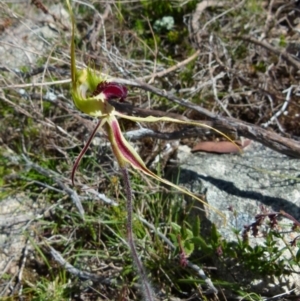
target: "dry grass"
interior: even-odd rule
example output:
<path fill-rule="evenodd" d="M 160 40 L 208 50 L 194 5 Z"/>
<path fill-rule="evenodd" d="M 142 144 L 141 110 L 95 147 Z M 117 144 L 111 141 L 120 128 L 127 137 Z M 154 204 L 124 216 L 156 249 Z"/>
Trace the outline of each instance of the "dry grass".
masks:
<path fill-rule="evenodd" d="M 25 208 L 35 208 L 35 216 L 24 220 L 20 230 L 26 238 L 14 257 L 9 255 L 4 259 L 8 267 L 2 274 L 0 295 L 3 300 L 83 300 L 139 300 L 139 287 L 124 238 L 125 215 L 122 188 L 112 154 L 103 135 L 98 133 L 94 144 L 83 161 L 76 178 L 76 187 L 72 187 L 69 177 L 73 162 L 94 126 L 94 120 L 78 112 L 74 106 L 69 93 L 70 73 L 69 41 L 70 37 L 70 23 L 59 1 L 38 1 L 14 3 L 0 0 L 0 178 L 0 195 L 4 201 L 9 196 L 25 195 L 34 203 Z M 178 105 L 146 89 L 137 81 L 143 81 L 159 89 L 161 94 L 166 91 L 221 116 L 237 118 L 276 132 L 284 137 L 299 140 L 299 81 L 298 38 L 297 23 L 299 12 L 294 1 L 234 1 L 229 5 L 220 1 L 168 1 L 168 6 L 154 1 L 73 1 L 77 25 L 77 62 L 79 67 L 90 65 L 111 76 L 132 83 L 127 102 L 135 106 L 127 112 L 144 116 L 161 114 L 206 121 L 209 117 Z M 229 288 L 218 295 L 205 297 L 200 284 L 204 283 L 193 270 L 184 269 L 178 262 L 178 240 L 172 240 L 175 250 L 163 239 L 157 237 L 152 229 L 136 217 L 135 228 L 139 250 L 160 300 L 176 300 L 225 299 L 242 291 L 250 300 L 255 299 L 246 288 L 239 289 L 238 283 L 220 282 L 220 290 Z M 188 220 L 188 211 L 178 209 L 179 197 L 172 197 L 166 189 L 132 172 L 136 201 L 136 216 L 144 216 L 152 226 L 160 227 L 164 238 L 175 232 L 168 226 L 171 221 L 179 225 Z M 139 140 L 135 144 L 149 166 L 165 144 L 153 135 Z M 154 22 L 166 15 L 174 15 L 175 25 L 171 30 L 154 30 Z M 196 132 L 183 142 L 192 146 L 195 140 L 210 139 L 216 135 Z M 169 132 L 182 129 L 168 124 L 143 125 L 156 131 Z M 85 217 L 84 223 L 72 202 L 79 200 L 84 203 Z M 53 248 L 62 253 L 63 259 L 72 264 L 66 272 Z M 139 125 L 123 121 L 123 131 L 138 129 Z M 161 171 L 175 150 L 162 159 Z M 205 273 L 218 280 L 218 275 L 206 268 Z M 5 226 L 14 232 L 16 220 Z M 3 252 L 12 252 L 6 240 Z M 114 199 L 120 206 L 110 206 Z M 199 265 L 204 263 L 194 258 Z"/>

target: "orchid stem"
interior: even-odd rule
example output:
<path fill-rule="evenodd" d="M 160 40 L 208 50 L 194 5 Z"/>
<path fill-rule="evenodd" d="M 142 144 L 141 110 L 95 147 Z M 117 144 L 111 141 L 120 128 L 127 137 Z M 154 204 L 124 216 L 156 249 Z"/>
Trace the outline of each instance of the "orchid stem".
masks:
<path fill-rule="evenodd" d="M 127 168 L 120 168 L 123 175 L 124 184 L 125 188 L 127 203 L 126 201 L 127 211 L 127 239 L 133 260 L 137 268 L 138 273 L 142 284 L 143 294 L 146 301 L 154 301 L 153 292 L 151 286 L 149 282 L 143 265 L 139 257 L 134 240 L 133 233 L 133 217 L 132 194 L 132 190 L 129 178 L 129 174 Z"/>

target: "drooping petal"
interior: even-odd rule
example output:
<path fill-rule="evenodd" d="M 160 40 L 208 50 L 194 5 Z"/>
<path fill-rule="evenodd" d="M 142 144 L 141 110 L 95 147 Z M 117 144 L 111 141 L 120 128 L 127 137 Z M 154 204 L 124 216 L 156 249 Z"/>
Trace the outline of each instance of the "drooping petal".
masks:
<path fill-rule="evenodd" d="M 128 164 L 137 169 L 142 169 L 146 167 L 143 161 L 131 145 L 127 142 L 122 133 L 119 125 L 118 121 L 114 115 L 110 115 L 107 119 L 107 123 L 105 124 L 105 128 L 115 156 L 121 168 L 125 168 Z"/>
<path fill-rule="evenodd" d="M 103 124 L 103 120 L 99 120 L 96 126 L 90 136 L 87 142 L 77 158 L 72 169 L 71 178 L 73 186 L 74 184 L 75 173 L 78 167 L 80 162 L 90 145 L 95 135 L 99 128 L 101 128 L 102 124 Z"/>
<path fill-rule="evenodd" d="M 115 156 L 121 168 L 123 168 L 129 165 L 138 170 L 160 182 L 172 187 L 181 192 L 195 199 L 214 211 L 218 214 L 226 221 L 226 216 L 221 212 L 212 206 L 202 200 L 188 190 L 177 185 L 167 180 L 160 177 L 148 169 L 143 161 L 139 155 L 135 150 L 126 140 L 123 135 L 121 131 L 117 120 L 115 116 L 109 116 L 107 119 L 107 123 L 104 125 Z"/>

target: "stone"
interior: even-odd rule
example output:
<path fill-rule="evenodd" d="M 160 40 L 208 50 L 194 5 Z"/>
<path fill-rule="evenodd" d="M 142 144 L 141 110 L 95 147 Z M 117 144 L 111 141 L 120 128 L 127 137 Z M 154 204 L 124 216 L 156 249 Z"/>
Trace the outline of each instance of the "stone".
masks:
<path fill-rule="evenodd" d="M 22 258 L 22 253 L 26 244 L 26 237 L 23 233 L 28 226 L 28 222 L 34 218 L 33 201 L 24 194 L 19 194 L 17 195 L 8 197 L 1 200 L 0 213 L 0 246 L 1 250 L 0 257 L 0 267 L 1 275 L 8 274 L 16 275 L 19 272 L 20 258 Z M 5 287 L 5 282 L 0 285 Z"/>
<path fill-rule="evenodd" d="M 201 220 L 202 235 L 210 235 L 210 226 L 213 222 L 222 236 L 227 242 L 237 242 L 235 231 L 239 230 L 240 239 L 242 239 L 242 231 L 246 225 L 253 223 L 256 215 L 265 212 L 275 212 L 284 211 L 300 221 L 300 183 L 299 178 L 300 172 L 300 160 L 287 157 L 253 141 L 242 154 L 227 154 L 197 153 L 187 156 L 186 152 L 179 151 L 178 158 L 181 159 L 179 183 L 198 195 L 202 195 L 204 200 L 211 206 L 215 208 L 226 216 L 226 225 L 223 218 L 214 211 L 203 207 L 201 203 L 194 203 L 194 208 L 191 212 L 192 215 L 198 215 Z M 260 294 L 271 295 L 287 292 L 294 288 L 298 289 L 300 295 L 300 286 L 299 265 L 293 266 L 295 273 L 291 272 L 290 276 L 271 277 L 267 275 L 262 279 L 240 270 L 236 262 L 237 279 L 244 279 L 252 291 Z M 290 231 L 294 222 L 285 218 L 281 218 L 278 227 L 278 231 L 285 232 L 284 236 L 287 244 L 296 236 L 296 232 Z M 265 244 L 265 237 L 270 228 L 266 225 L 261 227 L 256 238 L 249 232 L 249 243 L 252 247 Z M 299 248 L 291 247 L 292 253 L 287 249 L 278 260 L 285 258 L 288 262 L 293 259 Z M 286 247 L 285 242 L 281 239 L 276 239 L 279 250 Z M 228 280 L 228 271 L 224 271 L 224 277 Z M 172 169 L 171 174 L 176 174 Z"/>
<path fill-rule="evenodd" d="M 16 72 L 18 72 L 20 68 L 26 66 L 26 68 L 35 65 L 37 60 L 41 58 L 42 55 L 45 55 L 45 61 L 53 50 L 53 46 L 60 37 L 60 29 L 55 25 L 59 22 L 54 22 L 53 17 L 49 14 L 45 16 L 40 10 L 35 9 L 31 14 L 31 18 L 20 19 L 12 26 L 6 28 L 0 36 L 0 52 L 1 62 L 5 63 L 5 67 L 12 69 Z M 68 29 L 70 25 L 67 11 L 63 7 L 61 3 L 57 5 L 54 5 L 49 8 L 49 12 L 61 21 L 62 19 L 61 26 Z"/>

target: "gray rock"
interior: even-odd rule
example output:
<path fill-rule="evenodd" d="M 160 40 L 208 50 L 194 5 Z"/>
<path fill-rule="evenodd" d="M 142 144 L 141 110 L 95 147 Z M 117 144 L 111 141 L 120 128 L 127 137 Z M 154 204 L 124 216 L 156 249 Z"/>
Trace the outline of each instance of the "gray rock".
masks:
<path fill-rule="evenodd" d="M 9 197 L 1 200 L 0 213 L 0 247 L 2 251 L 0 255 L 0 276 L 6 273 L 9 274 L 16 275 L 19 270 L 20 258 L 22 257 L 22 253 L 26 243 L 26 237 L 23 232 L 25 230 L 24 226 L 34 217 L 33 202 L 26 195 L 20 194 L 13 197 Z"/>
<path fill-rule="evenodd" d="M 24 20 L 20 17 L 14 26 L 9 27 L 4 31 L 0 37 L 0 65 L 13 69 L 17 72 L 19 67 L 29 67 L 35 65 L 36 61 L 45 55 L 44 60 L 46 61 L 48 55 L 50 55 L 53 50 L 53 45 L 57 42 L 60 37 L 60 28 L 56 26 L 52 16 L 43 14 L 41 11 L 36 9 L 33 13 L 31 10 L 31 15 L 24 18 Z M 70 28 L 68 14 L 63 7 L 61 3 L 57 5 L 54 5 L 49 8 L 50 13 L 56 16 L 61 21 L 60 25 Z"/>
<path fill-rule="evenodd" d="M 208 235 L 210 231 L 209 226 L 214 223 L 222 236 L 227 241 L 238 241 L 233 229 L 240 229 L 240 236 L 245 225 L 251 224 L 255 219 L 256 215 L 265 211 L 271 212 L 283 210 L 300 221 L 300 183 L 299 179 L 300 171 L 300 160 L 287 157 L 269 149 L 253 141 L 243 154 L 226 154 L 196 153 L 188 156 L 186 152 L 179 152 L 179 158 L 183 158 L 180 168 L 180 183 L 197 194 L 203 195 L 207 203 L 221 212 L 226 216 L 227 222 L 225 226 L 222 219 L 215 211 L 203 208 L 202 204 L 195 204 L 191 215 L 199 215 L 205 228 L 202 235 Z M 296 287 L 300 291 L 300 287 L 299 266 L 293 266 L 296 272 L 287 277 L 271 277 L 255 278 L 255 275 L 243 275 L 242 271 L 237 275 L 238 279 L 248 280 L 248 284 L 254 292 L 265 294 L 277 294 L 288 291 Z M 293 223 L 289 219 L 282 218 L 279 223 L 279 231 L 286 231 L 285 240 L 288 244 L 297 234 L 290 231 Z M 270 230 L 268 226 L 261 227 L 257 238 L 250 235 L 249 242 L 250 246 L 264 245 L 266 232 Z M 289 262 L 299 249 L 294 247 L 291 252 L 287 249 L 278 260 L 285 258 Z M 277 239 L 278 249 L 287 247 L 282 239 Z M 224 277 L 228 277 L 228 272 L 224 271 Z M 172 171 L 172 175 L 177 174 Z M 236 265 L 236 270 L 240 269 Z"/>

